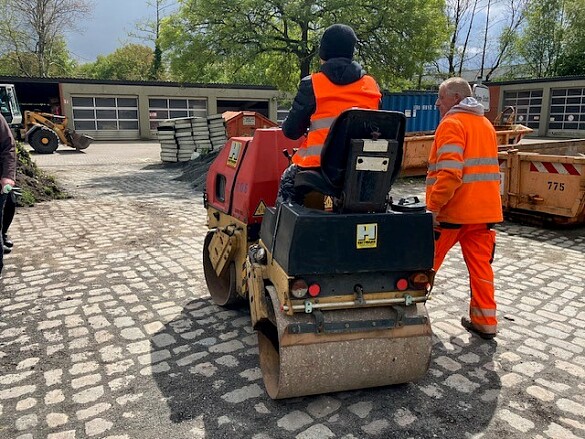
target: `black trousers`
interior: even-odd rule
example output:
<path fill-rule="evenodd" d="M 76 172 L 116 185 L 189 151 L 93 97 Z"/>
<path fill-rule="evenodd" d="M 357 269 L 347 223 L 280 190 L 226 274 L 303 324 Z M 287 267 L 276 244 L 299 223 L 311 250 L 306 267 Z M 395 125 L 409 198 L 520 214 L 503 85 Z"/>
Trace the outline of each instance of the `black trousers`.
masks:
<path fill-rule="evenodd" d="M 8 199 L 7 194 L 0 194 L 0 225 L 2 225 L 3 227 L 4 209 L 5 204 L 7 197 Z M 3 245 L 0 245 L 0 274 L 2 273 L 3 265 L 3 256 L 4 252 L 3 249 Z M 0 236 L 0 241 L 2 241 L 2 239 Z"/>
<path fill-rule="evenodd" d="M 7 195 L 4 207 L 2 218 L 0 219 L 2 234 L 3 238 L 7 233 L 8 229 L 14 217 L 15 213 L 16 206 L 15 199 L 14 195 L 11 193 Z"/>

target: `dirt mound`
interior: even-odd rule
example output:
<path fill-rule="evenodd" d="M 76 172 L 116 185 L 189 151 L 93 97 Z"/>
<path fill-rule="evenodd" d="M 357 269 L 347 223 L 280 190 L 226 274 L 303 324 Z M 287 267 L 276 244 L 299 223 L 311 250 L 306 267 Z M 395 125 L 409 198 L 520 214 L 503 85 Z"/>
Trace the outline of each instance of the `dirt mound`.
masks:
<path fill-rule="evenodd" d="M 55 199 L 71 198 L 63 189 L 59 187 L 54 178 L 38 168 L 32 160 L 28 151 L 21 143 L 17 142 L 16 152 L 17 156 L 17 170 L 16 183 L 17 187 L 21 188 L 21 195 L 17 200 L 17 205 L 22 206 L 31 206 L 38 202 L 47 201 Z"/>
<path fill-rule="evenodd" d="M 186 163 L 184 167 L 182 175 L 176 178 L 176 180 L 191 182 L 193 188 L 197 191 L 204 191 L 205 187 L 207 172 L 211 164 L 218 154 L 220 150 L 216 150 L 208 153 Z"/>

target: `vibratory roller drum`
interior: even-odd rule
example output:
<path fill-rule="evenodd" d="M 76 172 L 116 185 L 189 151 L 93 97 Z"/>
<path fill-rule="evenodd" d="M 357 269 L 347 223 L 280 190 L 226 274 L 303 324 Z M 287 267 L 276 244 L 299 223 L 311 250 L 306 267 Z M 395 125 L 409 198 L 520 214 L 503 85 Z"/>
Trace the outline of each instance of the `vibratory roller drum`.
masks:
<path fill-rule="evenodd" d="M 391 307 L 365 308 L 358 310 L 342 310 L 323 312 L 325 322 L 338 322 L 340 333 L 331 327 L 331 333 L 302 333 L 315 323 L 311 315 L 296 314 L 292 317 L 287 316 L 273 305 L 271 319 L 275 319 L 276 326 L 264 324 L 258 332 L 260 363 L 266 389 L 271 398 L 276 399 L 388 385 L 415 381 L 425 374 L 430 364 L 432 340 L 430 323 L 425 305 L 420 303 L 404 307 L 403 326 L 392 329 L 341 331 L 344 322 L 351 322 L 357 327 L 361 321 L 365 324 L 377 322 L 382 326 L 397 319 L 397 311 Z M 274 288 L 269 286 L 268 290 L 271 304 L 278 303 Z"/>

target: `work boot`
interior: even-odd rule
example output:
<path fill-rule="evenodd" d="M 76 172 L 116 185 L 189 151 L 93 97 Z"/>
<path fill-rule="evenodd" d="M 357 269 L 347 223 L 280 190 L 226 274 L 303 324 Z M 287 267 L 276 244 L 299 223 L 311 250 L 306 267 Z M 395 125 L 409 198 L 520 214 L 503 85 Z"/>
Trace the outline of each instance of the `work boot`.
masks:
<path fill-rule="evenodd" d="M 13 241 L 10 240 L 7 235 L 3 235 L 2 237 L 3 245 L 6 247 L 12 248 L 14 244 L 13 245 Z"/>
<path fill-rule="evenodd" d="M 11 253 L 12 249 L 12 248 L 5 245 L 3 245 L 3 252 L 4 254 L 8 254 Z"/>
<path fill-rule="evenodd" d="M 461 320 L 461 324 L 464 328 L 470 332 L 474 333 L 483 339 L 489 340 L 493 339 L 496 335 L 495 333 L 487 333 L 480 330 L 472 323 L 470 319 L 466 317 L 462 317 Z"/>

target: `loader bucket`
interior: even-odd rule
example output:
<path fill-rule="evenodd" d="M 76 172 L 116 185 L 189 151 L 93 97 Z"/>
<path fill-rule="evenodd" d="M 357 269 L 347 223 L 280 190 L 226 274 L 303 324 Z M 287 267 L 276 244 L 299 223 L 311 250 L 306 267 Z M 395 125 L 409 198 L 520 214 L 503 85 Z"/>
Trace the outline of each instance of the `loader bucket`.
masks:
<path fill-rule="evenodd" d="M 95 139 L 91 137 L 83 134 L 80 134 L 72 130 L 70 130 L 67 137 L 70 142 L 72 147 L 78 150 L 86 149 Z"/>

